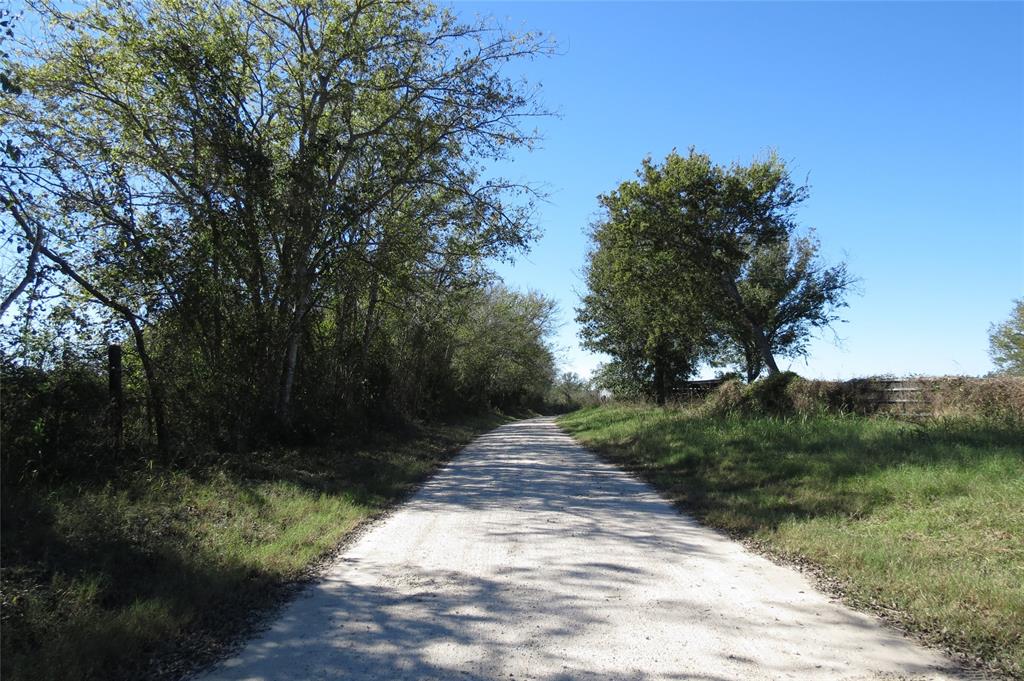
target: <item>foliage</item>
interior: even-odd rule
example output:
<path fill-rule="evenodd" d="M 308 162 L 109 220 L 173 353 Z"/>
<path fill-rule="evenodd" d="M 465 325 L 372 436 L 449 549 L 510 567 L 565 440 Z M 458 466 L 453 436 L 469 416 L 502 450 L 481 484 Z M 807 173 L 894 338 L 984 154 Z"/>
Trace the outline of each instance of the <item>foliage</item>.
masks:
<path fill-rule="evenodd" d="M 763 329 L 772 353 L 776 356 L 797 357 L 806 355 L 808 342 L 814 331 L 827 327 L 840 319 L 835 311 L 845 305 L 844 297 L 853 282 L 843 263 L 825 268 L 819 257 L 820 244 L 812 235 L 788 237 L 785 241 L 755 249 L 744 267 L 737 285 L 747 316 Z M 731 366 L 744 371 L 748 382 L 753 382 L 766 369 L 750 326 L 737 316 L 727 315 L 720 319 L 719 328 L 724 337 L 717 345 L 712 364 Z"/>
<path fill-rule="evenodd" d="M 694 406 L 701 413 L 710 416 L 743 415 L 772 416 L 788 416 L 796 413 L 815 414 L 822 410 L 822 405 L 817 401 L 800 400 L 794 387 L 807 382 L 795 373 L 787 371 L 765 377 L 748 384 L 743 384 L 737 376 L 729 377 L 701 402 Z"/>
<path fill-rule="evenodd" d="M 597 389 L 607 391 L 618 400 L 636 401 L 651 399 L 653 383 L 650 379 L 649 372 L 643 370 L 643 367 L 631 367 L 627 362 L 614 358 L 598 365 L 593 374 L 592 381 Z"/>
<path fill-rule="evenodd" d="M 0 385 L 2 389 L 3 417 L 0 421 L 0 440 L 3 444 L 1 458 L 5 484 L 45 478 L 57 471 L 80 474 L 84 472 L 93 473 L 102 458 L 104 466 L 114 463 L 106 454 L 111 444 L 106 436 L 107 402 L 107 387 L 104 379 L 78 363 L 56 368 L 49 372 L 11 362 L 5 358 L 0 367 Z"/>
<path fill-rule="evenodd" d="M 576 313 L 585 347 L 610 355 L 612 359 L 599 374 L 599 385 L 620 395 L 645 395 L 663 403 L 692 375 L 701 353 L 705 324 L 700 297 L 678 285 L 673 275 L 670 255 L 649 239 L 631 210 L 645 201 L 641 185 L 625 182 L 617 191 L 599 197 L 606 214 L 591 230 L 592 245 L 586 268 L 587 290 Z"/>
<path fill-rule="evenodd" d="M 989 331 L 990 355 L 999 372 L 1012 375 L 1024 376 L 1024 298 L 1014 301 L 1014 307 L 1009 319 L 997 325 L 992 325 Z"/>
<path fill-rule="evenodd" d="M 637 384 L 629 392 L 650 392 L 662 403 L 691 374 L 699 360 L 742 366 L 751 382 L 766 368 L 771 375 L 778 373 L 774 355 L 803 355 L 811 333 L 838 320 L 836 312 L 853 282 L 844 264 L 827 267 L 820 261 L 818 241 L 811 234 L 798 236 L 794 212 L 807 195 L 807 187 L 794 184 L 784 163 L 774 154 L 746 165 L 720 166 L 692 149 L 686 157 L 673 152 L 659 165 L 646 158 L 635 179 L 600 197 L 604 214 L 591 231 L 593 244 L 586 272 L 588 291 L 577 311 L 586 345 L 613 356 L 615 383 L 627 379 Z"/>
<path fill-rule="evenodd" d="M 821 566 L 852 604 L 880 611 L 934 643 L 961 652 L 987 666 L 1019 678 L 1024 672 L 1024 590 L 1020 576 L 1024 566 L 1024 465 L 1022 424 L 965 418 L 938 419 L 915 425 L 891 419 L 825 415 L 779 418 L 740 415 L 709 417 L 696 410 L 618 406 L 579 411 L 562 418 L 559 423 L 588 445 L 637 472 L 708 524 L 754 539 L 769 550 Z"/>
<path fill-rule="evenodd" d="M 540 406 L 554 380 L 554 358 L 543 339 L 553 329 L 555 302 L 539 293 L 518 294 L 499 285 L 480 292 L 457 327 L 452 363 L 458 390 L 467 404 L 508 408 Z"/>
<path fill-rule="evenodd" d="M 794 372 L 781 372 L 756 381 L 746 387 L 747 397 L 756 410 L 765 414 L 780 414 L 791 413 L 793 409 L 793 402 L 788 393 L 789 386 L 799 377 Z"/>
<path fill-rule="evenodd" d="M 888 397 L 878 386 L 888 379 L 860 378 L 843 381 L 808 380 L 788 371 L 744 385 L 737 379 L 726 380 L 697 408 L 701 413 L 710 416 L 748 415 L 759 416 L 886 415 L 897 416 L 905 415 L 898 404 L 886 404 Z M 1009 423 L 1024 423 L 1024 377 L 944 377 L 907 379 L 906 383 L 917 386 L 912 405 L 915 418 L 967 418 Z"/>
<path fill-rule="evenodd" d="M 1012 422 L 1024 423 L 1024 376 L 1013 375 L 980 378 L 966 377 L 948 377 L 924 381 L 924 394 L 927 406 L 936 416 L 957 417 L 977 417 Z"/>
<path fill-rule="evenodd" d="M 241 1 L 111 0 L 71 9 L 67 3 L 40 2 L 37 26 L 48 31 L 10 66 L 24 92 L 4 99 L 0 114 L 23 154 L 1 177 L 4 233 L 14 235 L 19 263 L 35 253 L 42 263 L 27 292 L 7 314 L 18 313 L 22 331 L 5 330 L 9 356 L 46 370 L 54 365 L 59 328 L 86 355 L 108 342 L 123 342 L 136 375 L 131 398 L 146 410 L 138 445 L 153 437 L 167 455 L 193 442 L 238 451 L 272 440 L 308 440 L 349 429 L 456 411 L 459 407 L 522 402 L 548 390 L 545 313 L 548 302 L 533 294 L 495 293 L 486 261 L 511 257 L 533 240 L 532 188 L 481 174 L 482 163 L 534 142 L 522 121 L 544 113 L 529 86 L 501 75 L 506 63 L 551 52 L 541 36 L 511 34 L 485 21 L 464 25 L 449 12 L 418 0 Z M 495 355 L 492 342 L 500 326 L 510 333 L 508 357 Z M 496 368 L 484 381 L 474 367 Z"/>
<path fill-rule="evenodd" d="M 569 412 L 583 407 L 596 405 L 600 400 L 598 393 L 592 381 L 587 381 L 574 372 L 565 371 L 556 379 L 549 392 L 546 402 L 547 408 L 558 412 Z"/>

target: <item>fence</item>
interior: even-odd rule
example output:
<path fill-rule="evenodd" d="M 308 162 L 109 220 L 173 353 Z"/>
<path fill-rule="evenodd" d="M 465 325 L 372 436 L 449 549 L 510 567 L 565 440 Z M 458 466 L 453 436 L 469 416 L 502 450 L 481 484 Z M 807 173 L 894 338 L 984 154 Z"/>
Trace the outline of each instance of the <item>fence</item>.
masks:
<path fill-rule="evenodd" d="M 930 405 L 924 392 L 925 386 L 921 380 L 909 379 L 863 379 L 864 386 L 863 391 L 858 396 L 869 410 L 889 413 L 912 417 L 930 416 Z"/>
<path fill-rule="evenodd" d="M 687 400 L 707 397 L 723 383 L 723 379 L 710 379 L 708 380 L 703 380 L 687 381 L 680 392 L 680 397 Z"/>
<path fill-rule="evenodd" d="M 807 380 L 791 384 L 786 391 L 795 411 L 811 411 L 823 408 L 832 411 L 863 414 L 887 414 L 911 419 L 945 415 L 969 415 L 1024 420 L 1024 377 L 1001 376 L 984 378 L 970 377 L 865 378 L 840 381 Z M 719 379 L 687 382 L 680 392 L 681 401 L 703 399 L 716 390 L 723 382 Z M 729 399 L 740 400 L 743 391 L 738 391 Z"/>

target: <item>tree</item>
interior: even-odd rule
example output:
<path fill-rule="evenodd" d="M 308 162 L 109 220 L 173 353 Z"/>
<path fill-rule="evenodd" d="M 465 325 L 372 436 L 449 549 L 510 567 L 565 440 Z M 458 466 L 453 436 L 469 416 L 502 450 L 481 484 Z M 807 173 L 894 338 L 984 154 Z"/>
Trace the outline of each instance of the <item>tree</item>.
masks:
<path fill-rule="evenodd" d="M 585 347 L 613 356 L 613 363 L 601 376 L 615 376 L 615 386 L 603 382 L 602 387 L 624 393 L 646 394 L 662 404 L 692 375 L 700 358 L 706 333 L 704 312 L 694 291 L 678 286 L 669 263 L 669 254 L 644 237 L 643 227 L 633 221 L 640 212 L 634 209 L 643 201 L 642 187 L 628 183 L 615 192 L 599 197 L 606 214 L 591 230 L 592 247 L 589 253 L 585 273 L 588 290 L 576 311 Z M 631 380 L 635 385 L 626 387 Z"/>
<path fill-rule="evenodd" d="M 655 248 L 672 254 L 669 265 L 678 279 L 692 289 L 717 293 L 702 300 L 713 308 L 716 316 L 744 327 L 769 373 L 774 375 L 778 370 L 763 323 L 745 301 L 739 288 L 744 268 L 756 250 L 785 240 L 795 229 L 794 210 L 807 197 L 807 188 L 793 183 L 783 162 L 774 153 L 745 167 L 737 163 L 727 168 L 714 164 L 708 156 L 691 149 L 685 158 L 673 151 L 660 167 L 647 158 L 638 174 L 644 200 L 636 204 L 636 220 L 643 238 L 650 240 Z"/>
<path fill-rule="evenodd" d="M 821 263 L 819 242 L 811 235 L 791 236 L 785 241 L 764 246 L 753 251 L 737 285 L 748 315 L 763 329 L 772 354 L 776 356 L 798 357 L 807 354 L 806 346 L 813 331 L 827 327 L 839 319 L 837 310 L 846 305 L 845 296 L 854 281 L 843 263 L 828 267 Z M 736 314 L 727 314 L 721 318 L 718 327 L 725 336 L 718 344 L 717 364 L 737 365 L 745 371 L 748 382 L 755 380 L 765 368 L 762 358 L 748 325 Z"/>
<path fill-rule="evenodd" d="M 1024 376 L 1024 297 L 1014 301 L 1010 317 L 1002 323 L 991 325 L 989 331 L 989 354 L 997 368 L 997 372 L 1018 376 Z"/>
<path fill-rule="evenodd" d="M 525 249 L 534 236 L 530 188 L 480 174 L 481 162 L 532 144 L 536 134 L 523 128 L 524 121 L 543 113 L 529 88 L 500 74 L 504 63 L 549 52 L 550 45 L 538 36 L 509 34 L 485 22 L 462 24 L 451 13 L 424 2 L 365 0 L 217 0 L 202 3 L 165 0 L 109 0 L 71 11 L 66 3 L 41 1 L 42 25 L 54 31 L 14 69 L 27 95 L 3 102 L 5 126 L 29 159 L 4 177 L 4 219 L 27 249 L 39 234 L 48 275 L 68 300 L 84 292 L 98 307 L 93 316 L 121 320 L 146 363 L 153 405 L 167 386 L 169 411 L 202 416 L 211 431 L 242 433 L 272 422 L 287 432 L 296 428 L 297 402 L 314 411 L 325 393 L 342 402 L 347 413 L 419 399 L 427 392 L 393 379 L 402 348 L 430 355 L 454 332 L 437 315 L 490 278 L 481 263 Z"/>
<path fill-rule="evenodd" d="M 0 307 L 0 319 L 37 277 L 40 253 L 43 244 L 44 232 L 40 229 L 30 230 L 27 239 L 27 244 L 21 244 L 21 232 L 16 229 L 9 232 L 5 229 L 0 235 L 6 251 L 11 244 L 16 243 L 14 257 L 9 258 L 18 274 L 14 276 L 16 283 L 6 285 L 10 275 L 3 277 L 4 291 Z M 13 37 L 15 20 L 8 9 L 0 9 L 0 98 L 10 101 L 24 93 L 15 74 L 10 54 L 7 50 L 7 44 Z M 23 153 L 14 140 L 3 133 L 0 137 L 0 175 L 6 187 L 12 180 L 23 158 Z M 18 257 L 27 253 L 26 257 Z"/>
<path fill-rule="evenodd" d="M 456 327 L 451 361 L 459 390 L 467 405 L 513 407 L 540 404 L 554 380 L 554 357 L 546 339 L 552 331 L 556 306 L 553 300 L 535 292 L 520 293 L 498 285 L 479 292 L 472 297 Z"/>
<path fill-rule="evenodd" d="M 572 404 L 577 402 L 580 395 L 588 390 L 588 382 L 581 378 L 576 372 L 566 371 L 560 374 L 553 387 L 561 399 L 567 404 Z"/>
<path fill-rule="evenodd" d="M 587 270 L 588 292 L 578 313 L 586 344 L 615 358 L 607 373 L 620 382 L 629 375 L 650 383 L 659 402 L 667 392 L 664 375 L 652 358 L 660 356 L 671 380 L 690 375 L 699 359 L 743 364 L 751 381 L 765 369 L 771 374 L 779 373 L 774 356 L 803 354 L 810 332 L 833 323 L 852 281 L 843 264 L 830 267 L 821 264 L 814 236 L 798 236 L 794 211 L 807 196 L 807 187 L 794 184 L 784 163 L 774 154 L 746 165 L 719 166 L 692 149 L 685 157 L 672 151 L 661 166 L 646 158 L 634 181 L 623 182 L 616 190 L 600 197 L 604 215 L 591 235 L 594 243 Z"/>

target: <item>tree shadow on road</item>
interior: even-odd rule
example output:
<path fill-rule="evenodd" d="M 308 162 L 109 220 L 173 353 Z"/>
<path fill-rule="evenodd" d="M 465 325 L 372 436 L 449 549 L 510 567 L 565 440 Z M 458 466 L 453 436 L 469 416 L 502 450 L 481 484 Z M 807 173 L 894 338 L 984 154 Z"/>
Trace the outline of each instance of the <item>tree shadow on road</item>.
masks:
<path fill-rule="evenodd" d="M 909 673 L 930 673 L 933 669 L 913 655 L 903 639 L 816 596 L 805 602 L 788 602 L 757 593 L 747 611 L 715 607 L 719 600 L 735 597 L 701 581 L 708 570 L 728 573 L 737 584 L 752 564 L 722 560 L 736 546 L 680 515 L 647 486 L 591 456 L 543 420 L 509 425 L 481 439 L 426 486 L 403 508 L 403 522 L 444 515 L 462 517 L 486 559 L 483 566 L 450 567 L 434 553 L 432 567 L 403 550 L 347 554 L 325 580 L 309 588 L 266 633 L 206 681 L 252 679 L 448 680 L 541 679 L 547 681 L 688 679 L 712 681 L 751 678 L 846 678 L 867 650 L 892 650 L 874 663 Z M 814 627 L 843 627 L 845 636 L 814 647 L 805 645 Z"/>

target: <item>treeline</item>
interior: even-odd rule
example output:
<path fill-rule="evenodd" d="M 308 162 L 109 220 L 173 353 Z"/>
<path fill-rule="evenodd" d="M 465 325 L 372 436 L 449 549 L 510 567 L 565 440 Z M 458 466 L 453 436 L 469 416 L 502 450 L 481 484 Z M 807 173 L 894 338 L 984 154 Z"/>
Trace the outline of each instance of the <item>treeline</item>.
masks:
<path fill-rule="evenodd" d="M 265 441 L 354 432 L 397 418 L 438 416 L 475 408 L 524 406 L 542 400 L 555 375 L 547 340 L 554 304 L 539 294 L 513 292 L 494 281 L 485 264 L 525 249 L 536 234 L 531 222 L 531 189 L 483 174 L 483 164 L 535 141 L 522 122 L 543 113 L 528 87 L 501 74 L 503 64 L 547 53 L 550 45 L 536 35 L 513 35 L 485 22 L 468 25 L 432 5 L 416 1 L 110 0 L 70 11 L 65 3 L 39 3 L 40 16 L 18 21 L 47 33 L 19 51 L 9 39 L 4 48 L 2 178 L 5 259 L 19 268 L 4 283 L 5 468 L 29 466 L 9 460 L 11 451 L 36 456 L 45 411 L 32 400 L 63 380 L 99 380 L 107 342 L 126 345 L 125 385 L 135 418 L 126 425 L 130 445 L 173 451 L 197 442 L 241 451 Z M 63 408 L 52 418 L 73 419 Z"/>
<path fill-rule="evenodd" d="M 672 151 L 661 165 L 647 158 L 634 179 L 599 197 L 603 212 L 593 226 L 586 275 L 588 290 L 577 312 L 585 345 L 612 357 L 594 376 L 598 385 L 624 397 L 648 397 L 662 403 L 678 394 L 702 363 L 742 372 L 749 383 L 764 373 L 780 374 L 775 357 L 804 355 L 811 333 L 835 322 L 853 281 L 844 264 L 824 265 L 813 232 L 800 232 L 795 210 L 808 196 L 808 187 L 794 183 L 784 162 L 775 153 L 746 165 L 722 166 L 692 149 L 684 156 Z"/>

